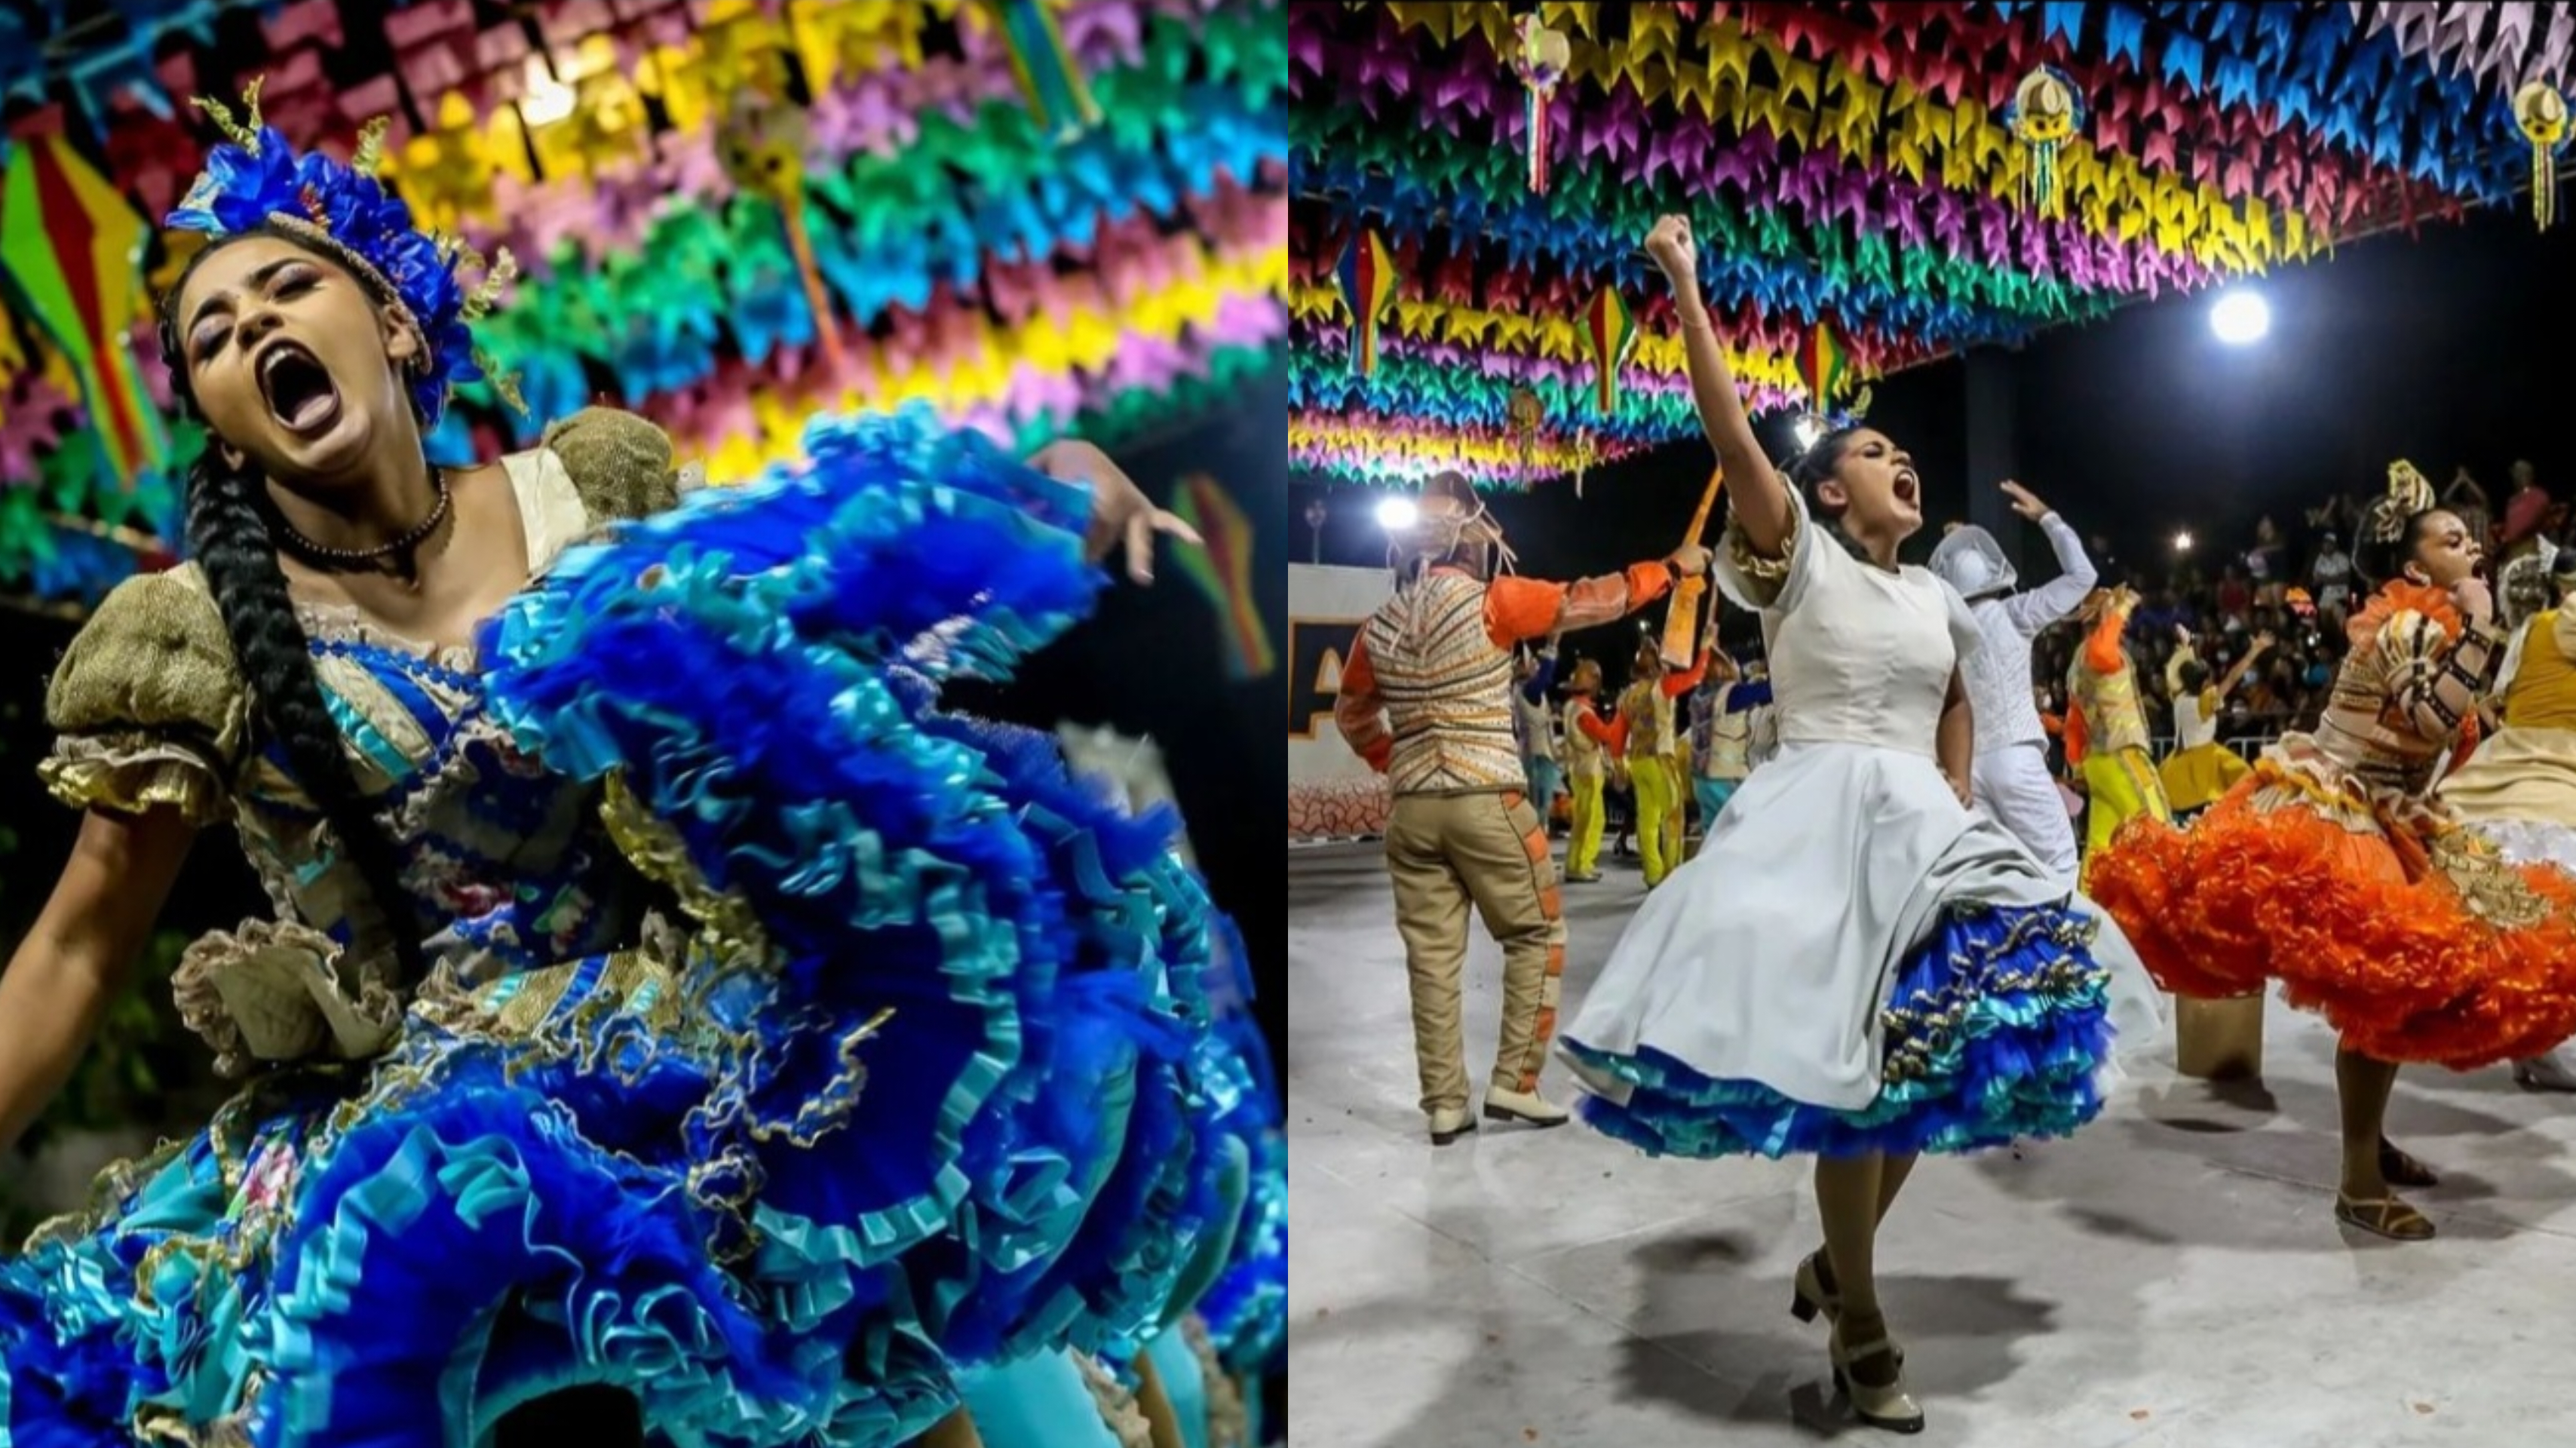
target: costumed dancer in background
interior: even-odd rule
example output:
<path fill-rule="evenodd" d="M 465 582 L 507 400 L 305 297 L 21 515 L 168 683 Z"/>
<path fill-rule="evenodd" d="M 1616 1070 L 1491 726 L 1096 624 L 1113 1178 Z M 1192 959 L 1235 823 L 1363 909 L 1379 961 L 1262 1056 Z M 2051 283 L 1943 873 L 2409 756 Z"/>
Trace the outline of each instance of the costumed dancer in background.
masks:
<path fill-rule="evenodd" d="M 1518 651 L 1515 663 L 1514 730 L 1530 785 L 1530 795 L 1544 831 L 1552 829 L 1554 802 L 1562 783 L 1554 734 L 1553 712 L 1548 696 L 1557 674 L 1558 640 L 1552 635 L 1534 651 Z"/>
<path fill-rule="evenodd" d="M 2544 577 L 2549 591 L 2540 608 L 2515 607 L 2517 622 L 2501 668 L 2501 728 L 2439 786 L 2440 800 L 2516 865 L 2548 865 L 2576 873 L 2576 607 L 2576 552 L 2557 551 Z M 2516 1082 L 2534 1090 L 2576 1091 L 2576 1052 L 2563 1044 L 2515 1063 Z M 2539 573 L 2540 556 L 2534 553 L 2511 566 L 2515 574 Z M 2504 580 L 2508 600 L 2524 592 L 2519 576 Z"/>
<path fill-rule="evenodd" d="M 1570 1025 L 1564 1047 L 1587 1093 L 1585 1121 L 1654 1155 L 1812 1154 L 1825 1246 L 1796 1269 L 1795 1314 L 1828 1317 L 1833 1374 L 1865 1423 L 1907 1433 L 1923 1427 L 1877 1294 L 1876 1234 L 1921 1151 L 1961 1152 L 2072 1132 L 2099 1112 L 2116 995 L 2138 1022 L 2153 1026 L 2153 989 L 2110 931 L 2014 838 L 1969 805 L 1972 728 L 1959 661 L 1978 647 L 1979 629 L 1958 595 L 1925 569 L 1897 566 L 1898 545 L 1921 526 L 1919 478 L 1908 455 L 1880 431 L 1851 425 L 1826 433 L 1782 480 L 1761 451 L 1699 293 L 1695 247 L 1683 219 L 1662 218 L 1645 245 L 1675 287 L 1697 407 L 1729 484 L 1721 586 L 1760 616 L 1779 712 L 1780 753 L 1749 775 L 1698 855 L 1644 901 Z M 1838 525 L 1861 551 L 1857 558 L 1824 530 Z"/>
<path fill-rule="evenodd" d="M 1967 601 L 1984 643 L 1963 666 L 1977 732 L 1972 778 L 1973 800 L 2072 886 L 2079 866 L 2074 833 L 2047 763 L 2047 736 L 2031 698 L 2032 640 L 2081 605 L 2096 583 L 2095 571 L 2072 525 L 2015 481 L 2001 484 L 2017 514 L 2040 525 L 2057 559 L 2060 575 L 2041 587 L 2016 593 L 2017 573 L 1989 532 L 1972 524 L 1951 529 L 1934 549 L 1929 568 Z"/>
<path fill-rule="evenodd" d="M 1675 767 L 1676 733 L 1673 702 L 1697 687 L 1709 661 L 1705 651 L 1690 669 L 1675 674 L 1665 669 L 1659 644 L 1650 637 L 1640 642 L 1630 682 L 1620 695 L 1617 720 L 1609 726 L 1611 751 L 1623 760 L 1636 803 L 1637 829 L 1647 889 L 1656 888 L 1681 861 L 1685 803 L 1681 788 L 1683 773 Z"/>
<path fill-rule="evenodd" d="M 1065 1349 L 1128 1356 L 1154 1331 L 1190 1254 L 1220 1228 L 1218 1131 L 1199 1069 L 1212 912 L 1169 848 L 1172 817 L 1133 818 L 1066 774 L 1050 739 L 940 713 L 937 680 L 970 668 L 996 676 L 1088 609 L 1110 544 L 1143 576 L 1154 531 L 1183 532 L 1090 448 L 1060 445 L 1033 471 L 917 415 L 814 426 L 803 465 L 691 495 L 663 434 L 635 417 L 591 411 L 547 429 L 542 447 L 471 468 L 434 468 L 421 448 L 456 383 L 479 375 L 468 326 L 499 290 L 374 179 L 375 130 L 350 164 L 293 152 L 251 109 L 186 196 L 170 224 L 211 234 L 162 303 L 173 388 L 210 434 L 188 482 L 189 564 L 118 585 L 71 644 L 49 692 L 51 792 L 86 811 L 71 861 L 0 982 L 0 1145 L 16 1137 L 63 1081 L 122 987 L 200 829 L 233 825 L 277 912 L 190 945 L 175 972 L 181 1017 L 246 1084 L 205 1130 L 103 1174 L 90 1211 L 50 1223 L 0 1269 L 0 1437 L 12 1443 L 597 1443 L 795 1441 L 866 1448 L 965 1430 L 955 1378 L 982 1362 Z M 1044 1183 L 1097 1182 L 1078 1201 Z"/>
<path fill-rule="evenodd" d="M 1701 847 L 1731 796 L 1750 771 L 1755 692 L 1766 703 L 1769 696 L 1767 684 L 1748 684 L 1739 665 L 1723 651 L 1712 648 L 1702 681 L 1691 697 L 1691 737 L 1694 792 L 1702 817 Z"/>
<path fill-rule="evenodd" d="M 1691 542 L 1664 559 L 1567 585 L 1497 573 L 1511 559 L 1500 530 L 1463 476 L 1445 472 L 1426 483 L 1413 525 L 1392 535 L 1389 549 L 1397 593 L 1361 627 L 1344 667 L 1334 720 L 1354 752 L 1390 779 L 1394 802 L 1384 845 L 1407 962 L 1423 1110 L 1435 1145 L 1472 1131 L 1461 1006 L 1471 904 L 1504 949 L 1505 969 L 1501 1040 L 1483 1106 L 1487 1119 L 1561 1126 L 1567 1112 L 1537 1094 L 1540 1074 L 1554 1026 L 1566 935 L 1545 823 L 1531 806 L 1513 734 L 1511 650 L 1519 643 L 1618 620 L 1663 596 L 1675 579 L 1707 568 L 1708 551 Z"/>
<path fill-rule="evenodd" d="M 2160 766 L 2160 776 L 2175 822 L 2187 822 L 2222 797 L 2250 772 L 2251 766 L 2216 738 L 2222 705 L 2254 665 L 2275 645 L 2270 633 L 2256 633 L 2245 652 L 2213 687 L 2207 665 L 2197 657 L 2189 629 L 2176 625 L 2177 646 L 2166 667 L 2165 679 L 2175 722 L 2176 748 Z"/>
<path fill-rule="evenodd" d="M 2084 872 L 2089 872 L 2091 856 L 2103 849 L 2130 819 L 2144 818 L 2171 823 L 2171 808 L 2149 749 L 2150 733 L 2131 658 L 2124 641 L 2125 630 L 2139 599 L 2132 589 L 2117 587 L 2096 591 L 2083 607 L 2089 633 L 2070 665 L 2063 740 L 2069 767 L 2080 772 L 2088 802 Z"/>
<path fill-rule="evenodd" d="M 1563 710 L 1563 726 L 1559 735 L 1564 751 L 1570 798 L 1568 846 L 1563 878 L 1569 883 L 1586 884 L 1599 882 L 1598 855 L 1603 840 L 1606 807 L 1604 797 L 1615 735 L 1601 716 L 1596 702 L 1604 680 L 1598 661 L 1586 658 L 1578 660 L 1568 680 L 1569 696 Z"/>
<path fill-rule="evenodd" d="M 2129 932 L 2161 982 L 2177 994 L 2218 999 L 2253 992 L 2278 977 L 2291 1004 L 2320 1011 L 2341 1035 L 2336 1069 L 2343 1159 L 2336 1219 L 2363 1231 L 2410 1242 L 2434 1236 L 2434 1224 L 2391 1188 L 2435 1185 L 2433 1173 L 2383 1137 L 2386 1104 L 2402 1061 L 2466 1068 L 2540 1055 L 2576 1032 L 2576 882 L 2546 865 L 2509 866 L 2432 795 L 2437 770 L 2476 738 L 2469 721 L 2503 656 L 2476 539 L 2410 464 L 2399 462 L 2362 524 L 2356 564 L 2377 589 L 2348 623 L 2350 646 L 2316 731 L 2287 734 L 2256 761 L 2253 774 L 2185 831 L 2149 821 L 2135 825 L 2092 863 L 2092 889 Z"/>

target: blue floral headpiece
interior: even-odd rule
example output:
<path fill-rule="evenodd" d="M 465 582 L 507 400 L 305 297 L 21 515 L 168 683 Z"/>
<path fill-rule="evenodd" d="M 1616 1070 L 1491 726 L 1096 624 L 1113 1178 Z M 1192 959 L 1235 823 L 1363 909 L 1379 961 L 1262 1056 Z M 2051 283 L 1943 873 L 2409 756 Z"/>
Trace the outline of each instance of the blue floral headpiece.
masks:
<path fill-rule="evenodd" d="M 278 132 L 261 124 L 256 79 L 244 94 L 245 117 L 237 121 L 226 104 L 198 97 L 194 102 L 230 140 L 210 153 L 205 169 L 164 225 L 224 237 L 272 227 L 321 247 L 355 273 L 383 302 L 400 302 L 419 325 L 426 343 L 410 386 L 413 403 L 427 423 L 435 425 L 458 384 L 488 379 L 508 405 L 526 411 L 515 384 L 473 341 L 469 325 L 487 314 L 518 269 L 506 247 L 492 265 L 461 239 L 418 229 L 405 202 L 377 179 L 387 122 L 368 122 L 348 165 L 317 152 L 298 156 Z M 469 271 L 483 276 L 469 288 Z"/>

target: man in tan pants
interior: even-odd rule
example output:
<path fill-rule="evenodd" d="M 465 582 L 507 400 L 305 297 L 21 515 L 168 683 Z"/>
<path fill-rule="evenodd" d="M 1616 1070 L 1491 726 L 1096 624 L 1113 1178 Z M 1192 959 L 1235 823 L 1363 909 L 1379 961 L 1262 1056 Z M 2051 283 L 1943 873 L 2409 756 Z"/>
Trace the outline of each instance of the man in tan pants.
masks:
<path fill-rule="evenodd" d="M 1473 1129 L 1460 1009 L 1471 903 L 1505 951 L 1504 1005 L 1499 1054 L 1482 1104 L 1486 1118 L 1549 1127 L 1568 1120 L 1567 1112 L 1538 1095 L 1539 1074 L 1552 1035 L 1566 939 L 1552 854 L 1543 820 L 1532 806 L 1512 727 L 1512 648 L 1523 641 L 1614 621 L 1663 595 L 1675 579 L 1707 569 L 1708 550 L 1689 542 L 1665 560 L 1565 586 L 1494 573 L 1510 556 L 1471 485 L 1454 473 L 1426 484 L 1414 526 L 1391 534 L 1390 564 L 1397 574 L 1397 593 L 1363 626 L 1343 669 L 1335 722 L 1354 752 L 1389 777 L 1394 801 L 1385 849 L 1407 958 L 1422 1096 L 1432 1141 L 1443 1146 Z"/>

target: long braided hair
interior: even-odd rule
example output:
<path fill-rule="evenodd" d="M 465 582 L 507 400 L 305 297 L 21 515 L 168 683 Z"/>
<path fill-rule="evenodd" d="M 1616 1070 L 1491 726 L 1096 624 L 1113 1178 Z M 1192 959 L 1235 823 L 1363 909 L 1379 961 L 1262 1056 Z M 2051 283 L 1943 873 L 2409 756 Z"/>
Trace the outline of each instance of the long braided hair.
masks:
<path fill-rule="evenodd" d="M 328 709 L 276 550 L 264 482 L 249 465 L 233 466 L 211 441 L 190 469 L 186 497 L 186 535 L 189 551 L 205 573 L 260 720 L 284 751 L 292 778 L 319 810 L 346 858 L 358 872 L 392 939 L 402 981 L 418 981 L 424 969 L 416 914 L 402 883 L 394 845 L 362 794 L 338 726 Z M 175 310 L 197 265 L 232 241 L 265 234 L 298 245 L 337 270 L 348 271 L 335 258 L 282 230 L 260 229 L 218 239 L 196 254 L 163 298 L 159 339 L 177 399 L 193 415 L 195 408 Z"/>

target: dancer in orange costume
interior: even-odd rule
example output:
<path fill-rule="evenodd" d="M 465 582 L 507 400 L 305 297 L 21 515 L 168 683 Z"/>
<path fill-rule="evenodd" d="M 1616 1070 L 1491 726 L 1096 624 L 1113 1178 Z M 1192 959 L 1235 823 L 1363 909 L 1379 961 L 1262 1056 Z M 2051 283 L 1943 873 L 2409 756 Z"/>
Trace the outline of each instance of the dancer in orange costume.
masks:
<path fill-rule="evenodd" d="M 2138 601 L 2136 593 L 2124 587 L 2095 591 L 2081 612 L 2091 629 L 2068 672 L 2069 705 L 2065 735 L 2068 765 L 2081 770 L 2088 797 L 2085 861 L 2079 880 L 2088 879 L 2091 862 L 2129 820 L 2143 817 L 2170 823 L 2173 814 L 2149 750 L 2150 738 L 2133 664 L 2122 637 Z"/>
<path fill-rule="evenodd" d="M 1460 474 L 1444 472 L 1425 484 L 1414 523 L 1389 535 L 1396 594 L 1363 625 L 1343 670 L 1334 721 L 1353 751 L 1388 777 L 1394 794 L 1385 850 L 1408 971 L 1423 1111 L 1435 1146 L 1473 1131 L 1461 1012 L 1471 904 L 1505 950 L 1504 1007 L 1497 1059 L 1482 1104 L 1485 1118 L 1552 1128 L 1569 1116 L 1538 1093 L 1539 1075 L 1553 1032 L 1566 935 L 1547 831 L 1533 806 L 1513 731 L 1512 649 L 1520 643 L 1614 621 L 1663 596 L 1674 580 L 1709 568 L 1709 550 L 1688 542 L 1663 559 L 1566 585 L 1496 573 L 1512 557 L 1481 499 Z"/>
<path fill-rule="evenodd" d="M 2277 976 L 2291 1004 L 2320 1011 L 2342 1034 L 2336 1065 L 2344 1147 L 2337 1220 L 2371 1233 L 2408 1241 L 2431 1238 L 2434 1225 L 2391 1188 L 2437 1184 L 2432 1172 L 2384 1139 L 2385 1107 L 2401 1061 L 2466 1068 L 2537 1055 L 2576 1032 L 2576 880 L 2546 865 L 2510 866 L 2431 796 L 2443 760 L 2475 745 L 2474 711 L 2504 654 L 2488 586 L 2475 575 L 2482 551 L 2458 516 L 2439 507 L 2421 474 L 2401 461 L 2365 520 L 2359 565 L 2379 589 L 2349 624 L 2351 646 L 2318 729 L 2284 736 L 2235 789 L 2187 832 L 2151 822 L 2132 825 L 2092 865 L 2092 891 L 2128 933 L 2162 983 L 2180 995 L 2217 998 L 2251 992 Z"/>

